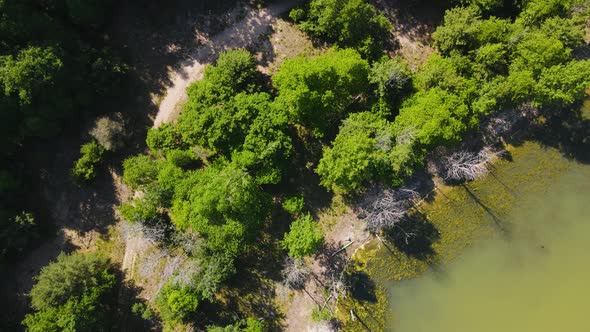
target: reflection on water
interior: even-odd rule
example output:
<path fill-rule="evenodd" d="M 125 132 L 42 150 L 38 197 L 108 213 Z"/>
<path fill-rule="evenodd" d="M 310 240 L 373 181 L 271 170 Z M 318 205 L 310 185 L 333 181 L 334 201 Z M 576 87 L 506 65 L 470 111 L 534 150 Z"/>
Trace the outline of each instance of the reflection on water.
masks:
<path fill-rule="evenodd" d="M 510 228 L 510 236 L 499 236 L 483 241 L 469 248 L 453 262 L 438 269 L 436 274 L 429 272 L 417 279 L 387 283 L 389 290 L 388 329 L 400 332 L 485 332 L 489 331 L 518 332 L 590 331 L 590 321 L 588 314 L 590 295 L 590 166 L 572 162 L 542 190 L 517 197 L 513 207 L 502 219 Z"/>

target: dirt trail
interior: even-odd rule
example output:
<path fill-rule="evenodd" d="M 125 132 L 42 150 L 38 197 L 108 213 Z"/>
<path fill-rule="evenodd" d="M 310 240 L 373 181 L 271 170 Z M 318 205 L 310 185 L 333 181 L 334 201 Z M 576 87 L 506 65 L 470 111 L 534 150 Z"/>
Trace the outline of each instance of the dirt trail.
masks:
<path fill-rule="evenodd" d="M 159 110 L 154 122 L 154 127 L 157 127 L 163 123 L 170 122 L 179 112 L 179 107 L 187 98 L 186 89 L 191 82 L 201 79 L 203 75 L 203 71 L 207 63 L 211 63 L 219 53 L 229 49 L 242 48 L 249 46 L 256 42 L 258 38 L 268 32 L 271 25 L 275 21 L 276 17 L 284 13 L 298 4 L 301 0 L 285 0 L 272 4 L 267 8 L 257 10 L 254 9 L 248 12 L 245 18 L 235 24 L 212 38 L 203 45 L 196 49 L 190 57 L 182 63 L 178 69 L 174 70 L 171 74 L 172 85 L 167 90 L 164 97 L 159 106 Z"/>
<path fill-rule="evenodd" d="M 323 291 L 314 278 L 310 278 L 305 287 L 308 293 L 299 291 L 294 293 L 287 307 L 285 314 L 285 327 L 286 331 L 300 332 L 319 332 L 330 331 L 324 323 L 311 321 L 312 309 L 318 305 L 310 298 L 310 294 L 317 301 L 321 303 L 325 302 L 325 296 Z M 356 251 L 359 248 L 366 243 L 369 238 L 369 234 L 365 230 L 365 223 L 357 218 L 355 214 L 350 210 L 346 213 L 338 218 L 337 224 L 325 235 L 325 240 L 327 244 L 332 244 L 334 248 L 342 248 L 352 242 L 346 249 L 338 253 L 344 260 L 348 261 Z M 310 267 L 312 273 L 316 275 L 322 275 L 323 268 L 316 259 Z"/>

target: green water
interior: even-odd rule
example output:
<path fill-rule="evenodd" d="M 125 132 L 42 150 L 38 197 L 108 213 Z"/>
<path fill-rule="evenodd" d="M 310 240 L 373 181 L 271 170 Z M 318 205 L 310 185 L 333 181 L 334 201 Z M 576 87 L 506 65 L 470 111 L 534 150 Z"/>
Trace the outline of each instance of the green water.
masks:
<path fill-rule="evenodd" d="M 507 228 L 496 235 L 488 236 L 471 244 L 453 259 L 413 279 L 384 283 L 389 301 L 385 316 L 385 330 L 400 332 L 498 332 L 519 332 L 590 331 L 590 166 L 563 159 L 552 150 L 548 151 L 532 145 L 524 155 L 518 155 L 514 162 L 501 167 L 497 180 L 503 182 L 505 193 L 496 192 L 494 201 L 502 201 L 504 196 L 508 202 L 507 206 L 500 203 L 490 209 L 500 211 L 496 218 Z M 479 191 L 473 190 L 486 200 L 492 202 L 492 196 L 485 198 L 490 183 L 483 184 Z M 544 177 L 543 170 L 557 166 L 558 171 Z M 456 206 L 453 210 L 461 210 L 460 200 L 449 203 Z M 517 178 L 524 178 L 524 183 L 518 183 Z M 472 203 L 465 201 L 466 209 Z M 531 188 L 522 189 L 525 184 Z"/>

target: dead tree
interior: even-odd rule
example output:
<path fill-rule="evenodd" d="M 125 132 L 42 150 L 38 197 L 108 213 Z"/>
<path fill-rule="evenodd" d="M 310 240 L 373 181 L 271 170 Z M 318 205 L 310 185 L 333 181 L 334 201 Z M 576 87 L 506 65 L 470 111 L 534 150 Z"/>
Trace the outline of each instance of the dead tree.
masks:
<path fill-rule="evenodd" d="M 310 275 L 309 271 L 302 260 L 294 258 L 288 257 L 285 261 L 282 272 L 283 278 L 283 282 L 286 287 L 296 290 L 300 290 L 303 289 Z"/>
<path fill-rule="evenodd" d="M 494 160 L 498 156 L 499 152 L 494 152 L 490 147 L 484 147 L 480 152 L 458 151 L 444 158 L 445 172 L 445 180 L 471 181 L 481 177 L 487 173 Z"/>
<path fill-rule="evenodd" d="M 421 196 L 415 190 L 406 188 L 394 189 L 388 189 L 379 187 L 370 191 L 368 195 L 363 200 L 361 206 L 361 210 L 365 216 L 367 228 L 370 232 L 377 233 L 385 229 L 393 228 L 406 214 L 409 210 Z"/>

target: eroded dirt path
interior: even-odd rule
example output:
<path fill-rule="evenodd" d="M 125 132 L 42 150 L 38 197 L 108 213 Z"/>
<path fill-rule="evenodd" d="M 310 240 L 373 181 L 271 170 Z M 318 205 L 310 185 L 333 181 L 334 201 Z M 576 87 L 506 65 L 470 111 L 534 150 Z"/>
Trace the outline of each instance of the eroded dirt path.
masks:
<path fill-rule="evenodd" d="M 190 83 L 202 78 L 205 66 L 213 61 L 219 53 L 229 49 L 244 48 L 256 43 L 258 39 L 268 33 L 277 16 L 281 15 L 298 4 L 300 0 L 285 0 L 272 4 L 268 8 L 251 10 L 247 13 L 245 18 L 215 36 L 196 49 L 181 65 L 170 74 L 172 85 L 166 90 L 165 95 L 160 104 L 158 112 L 154 122 L 154 127 L 173 120 L 179 114 L 182 103 L 187 100 L 186 89 Z"/>

